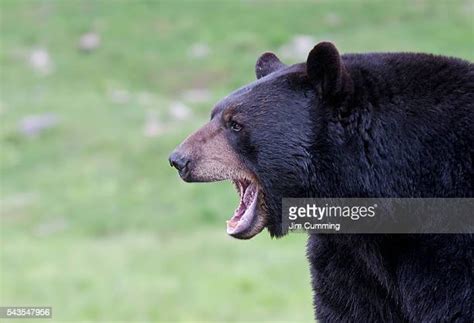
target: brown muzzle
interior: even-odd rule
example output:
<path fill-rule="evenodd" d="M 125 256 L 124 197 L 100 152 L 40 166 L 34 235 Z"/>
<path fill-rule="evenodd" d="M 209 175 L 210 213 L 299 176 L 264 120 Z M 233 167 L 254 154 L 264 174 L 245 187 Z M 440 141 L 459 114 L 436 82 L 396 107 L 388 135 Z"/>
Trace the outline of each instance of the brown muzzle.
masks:
<path fill-rule="evenodd" d="M 237 155 L 229 144 L 225 136 L 225 129 L 220 123 L 217 117 L 213 119 L 187 138 L 173 151 L 169 157 L 170 165 L 178 170 L 179 174 L 184 181 L 189 182 L 208 182 L 236 178 L 242 175 L 246 171 Z"/>

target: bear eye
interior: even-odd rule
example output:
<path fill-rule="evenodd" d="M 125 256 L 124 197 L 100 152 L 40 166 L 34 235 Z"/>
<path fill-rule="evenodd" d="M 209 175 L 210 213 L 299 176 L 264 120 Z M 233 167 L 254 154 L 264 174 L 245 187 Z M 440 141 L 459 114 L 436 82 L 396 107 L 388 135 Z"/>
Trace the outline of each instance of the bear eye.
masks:
<path fill-rule="evenodd" d="M 235 121 L 231 121 L 230 124 L 230 129 L 233 131 L 238 132 L 242 129 L 242 125 L 241 125 Z"/>

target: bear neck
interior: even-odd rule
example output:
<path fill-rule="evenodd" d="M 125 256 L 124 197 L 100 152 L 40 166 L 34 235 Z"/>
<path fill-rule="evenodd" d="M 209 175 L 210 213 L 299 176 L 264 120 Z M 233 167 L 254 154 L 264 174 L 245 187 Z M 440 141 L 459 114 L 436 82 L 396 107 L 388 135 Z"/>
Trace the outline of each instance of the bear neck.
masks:
<path fill-rule="evenodd" d="M 374 55 L 349 55 L 343 58 L 354 83 L 354 91 L 336 105 L 331 102 L 319 101 L 313 113 L 314 127 L 310 181 L 310 194 L 315 197 L 465 197 L 474 195 L 472 176 L 472 157 L 461 141 L 454 138 L 471 138 L 470 143 L 474 142 L 472 128 L 474 105 L 474 94 L 469 86 L 472 82 L 472 64 L 459 60 L 418 54 Z M 464 105 L 456 105 L 452 103 L 460 101 Z M 416 69 L 412 66 L 425 66 Z M 448 74 L 450 82 L 445 81 Z"/>

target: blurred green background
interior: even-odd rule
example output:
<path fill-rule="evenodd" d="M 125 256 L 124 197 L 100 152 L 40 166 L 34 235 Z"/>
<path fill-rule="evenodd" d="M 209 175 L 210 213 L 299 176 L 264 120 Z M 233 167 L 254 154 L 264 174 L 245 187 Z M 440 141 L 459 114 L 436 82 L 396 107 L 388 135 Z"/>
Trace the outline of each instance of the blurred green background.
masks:
<path fill-rule="evenodd" d="M 230 183 L 188 185 L 182 182 L 167 161 L 168 154 L 185 136 L 207 120 L 213 104 L 232 90 L 254 79 L 254 63 L 261 52 L 272 50 L 287 64 L 302 61 L 311 47 L 320 40 L 334 40 L 341 52 L 391 51 L 421 51 L 474 59 L 474 1 L 245 1 L 53 1 L 1 0 L 0 100 L 1 224 L 1 266 L 0 305 L 52 305 L 55 321 L 311 321 L 313 317 L 309 272 L 305 257 L 305 235 L 295 234 L 273 241 L 266 232 L 249 241 L 235 241 L 226 235 L 225 224 L 239 201 Z"/>

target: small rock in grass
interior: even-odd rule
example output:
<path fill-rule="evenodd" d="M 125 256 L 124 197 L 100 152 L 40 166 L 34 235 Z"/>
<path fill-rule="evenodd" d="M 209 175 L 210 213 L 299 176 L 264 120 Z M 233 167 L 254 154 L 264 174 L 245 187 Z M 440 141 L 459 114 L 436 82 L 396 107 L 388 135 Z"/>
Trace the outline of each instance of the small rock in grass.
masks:
<path fill-rule="evenodd" d="M 290 59 L 298 60 L 299 61 L 306 60 L 307 56 L 310 51 L 316 44 L 316 40 L 314 37 L 307 35 L 296 35 L 286 44 L 281 47 L 279 51 L 283 58 Z"/>
<path fill-rule="evenodd" d="M 46 236 L 63 231 L 69 226 L 66 220 L 66 219 L 62 218 L 57 218 L 40 224 L 36 227 L 34 231 L 37 236 L 41 236 L 42 237 Z"/>
<path fill-rule="evenodd" d="M 342 22 L 342 21 L 341 17 L 337 14 L 333 12 L 329 13 L 325 16 L 325 21 L 327 25 L 331 27 L 335 27 L 339 26 Z"/>
<path fill-rule="evenodd" d="M 143 133 L 145 137 L 149 137 L 151 138 L 156 137 L 161 134 L 165 131 L 165 129 L 161 123 L 160 123 L 156 114 L 154 113 L 148 113 L 147 117 L 146 118 Z"/>
<path fill-rule="evenodd" d="M 209 90 L 205 89 L 191 89 L 182 93 L 182 97 L 184 101 L 195 103 L 201 103 L 210 101 L 211 97 L 211 94 Z"/>
<path fill-rule="evenodd" d="M 100 47 L 101 43 L 101 39 L 99 34 L 94 32 L 89 32 L 82 35 L 79 40 L 78 47 L 81 51 L 86 52 L 91 52 L 95 50 Z"/>
<path fill-rule="evenodd" d="M 59 119 L 56 115 L 48 113 L 50 114 L 34 115 L 30 115 L 25 117 L 20 120 L 18 127 L 19 131 L 24 135 L 30 137 L 35 137 L 41 134 L 44 130 L 55 127 L 59 123 Z"/>
<path fill-rule="evenodd" d="M 207 57 L 209 55 L 211 51 L 208 45 L 204 43 L 196 43 L 192 45 L 189 51 L 189 55 L 191 58 L 200 59 Z"/>
<path fill-rule="evenodd" d="M 129 103 L 131 99 L 131 95 L 130 94 L 127 90 L 119 89 L 116 89 L 109 91 L 109 97 L 112 102 L 118 104 L 125 104 Z"/>
<path fill-rule="evenodd" d="M 31 51 L 28 57 L 28 61 L 30 65 L 33 69 L 41 74 L 46 75 L 51 73 L 53 69 L 53 63 L 49 53 L 46 49 L 42 48 L 38 48 Z"/>
<path fill-rule="evenodd" d="M 191 112 L 190 108 L 183 103 L 179 101 L 176 101 L 171 103 L 169 110 L 171 116 L 177 120 L 184 120 L 190 117 L 191 116 Z"/>

